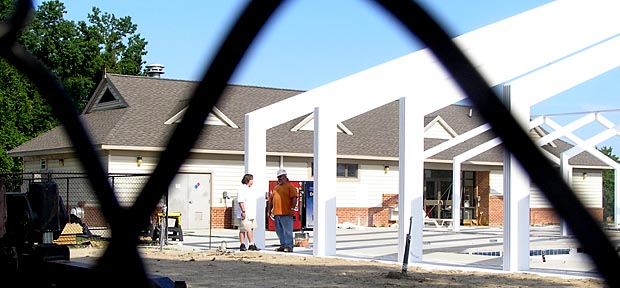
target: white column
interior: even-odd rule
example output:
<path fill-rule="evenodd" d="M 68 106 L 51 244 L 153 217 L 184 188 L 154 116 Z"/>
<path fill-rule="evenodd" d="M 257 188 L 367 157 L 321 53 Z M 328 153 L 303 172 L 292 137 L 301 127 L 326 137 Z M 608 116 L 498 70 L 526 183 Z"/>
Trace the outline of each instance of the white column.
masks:
<path fill-rule="evenodd" d="M 617 169 L 614 169 L 615 176 L 614 177 L 614 184 L 615 182 L 614 189 L 614 204 L 615 202 L 614 209 L 614 225 L 616 229 L 620 228 L 620 187 L 619 189 L 620 183 L 620 169 L 615 168 Z"/>
<path fill-rule="evenodd" d="M 265 248 L 265 210 L 266 204 L 265 197 L 268 190 L 268 182 L 266 174 L 266 128 L 262 126 L 259 119 L 252 118 L 248 113 L 245 117 L 245 156 L 244 160 L 245 168 L 245 173 L 253 174 L 254 178 L 253 188 L 261 192 L 259 196 L 256 200 L 257 205 L 256 218 L 257 228 L 254 229 L 254 239 L 257 246 L 261 248 Z"/>
<path fill-rule="evenodd" d="M 452 192 L 452 210 L 453 232 L 460 232 L 460 213 L 461 192 L 460 194 L 461 180 L 461 162 L 456 160 L 456 156 L 453 161 Z"/>
<path fill-rule="evenodd" d="M 529 270 L 529 218 L 530 211 L 529 206 L 530 182 L 529 178 L 518 162 L 509 151 L 505 150 L 504 165 L 504 222 L 503 220 L 504 241 L 503 270 L 508 271 L 520 271 Z M 530 108 L 523 99 L 516 97 L 515 89 L 511 89 L 511 85 L 506 85 L 504 88 L 505 103 L 513 115 L 524 130 L 529 126 Z"/>
<path fill-rule="evenodd" d="M 564 180 L 571 188 L 572 186 L 572 170 L 573 172 L 572 166 L 567 161 L 571 158 L 564 154 L 566 153 L 561 153 L 560 158 L 560 164 L 561 162 L 560 169 L 561 173 Z M 564 219 L 560 219 L 560 234 L 563 236 L 567 236 L 570 234 L 567 223 Z"/>
<path fill-rule="evenodd" d="M 315 219 L 313 233 L 313 255 L 318 256 L 328 256 L 336 254 L 336 192 L 337 138 L 335 130 L 337 123 L 334 119 L 336 111 L 328 111 L 327 108 L 320 108 L 316 107 L 314 110 L 314 193 L 313 202 Z"/>
<path fill-rule="evenodd" d="M 404 252 L 406 240 L 406 236 L 409 232 L 409 220 L 412 215 L 411 238 L 408 260 L 409 263 L 418 262 L 422 262 L 423 250 L 423 243 L 422 239 L 423 227 L 422 211 L 423 207 L 424 151 L 424 120 L 423 105 L 420 101 L 420 98 L 415 97 L 403 98 L 399 98 L 399 195 L 399 217 L 398 221 L 399 225 L 398 250 L 398 261 L 402 262 L 405 254 Z"/>

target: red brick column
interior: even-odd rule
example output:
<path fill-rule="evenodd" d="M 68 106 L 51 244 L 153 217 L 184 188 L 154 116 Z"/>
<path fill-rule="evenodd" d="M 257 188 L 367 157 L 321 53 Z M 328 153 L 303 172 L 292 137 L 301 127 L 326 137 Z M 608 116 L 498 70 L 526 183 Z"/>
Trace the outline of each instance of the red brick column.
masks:
<path fill-rule="evenodd" d="M 233 225 L 231 216 L 232 214 L 232 207 L 213 207 L 211 210 L 211 228 L 219 228 L 230 229 L 234 228 Z"/>
<path fill-rule="evenodd" d="M 489 198 L 489 225 L 492 226 L 502 226 L 503 224 L 504 212 L 503 195 L 491 195 Z"/>
<path fill-rule="evenodd" d="M 478 194 L 480 198 L 477 218 L 479 225 L 489 225 L 490 222 L 489 217 L 490 193 L 490 172 L 486 171 L 477 171 L 476 174 L 476 187 Z"/>

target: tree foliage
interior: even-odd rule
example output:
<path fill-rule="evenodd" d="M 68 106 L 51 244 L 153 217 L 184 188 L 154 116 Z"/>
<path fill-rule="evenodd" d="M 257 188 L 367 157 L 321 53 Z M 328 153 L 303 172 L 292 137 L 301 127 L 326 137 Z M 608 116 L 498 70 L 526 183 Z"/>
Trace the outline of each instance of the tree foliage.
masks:
<path fill-rule="evenodd" d="M 604 218 L 607 219 L 607 217 L 614 217 L 614 201 L 615 173 L 613 169 L 603 171 L 603 188 L 604 196 L 603 194 L 604 206 Z M 602 153 L 606 155 L 610 158 L 616 162 L 620 162 L 618 156 L 613 154 L 613 148 L 609 147 L 604 146 L 604 147 L 597 149 Z"/>
<path fill-rule="evenodd" d="M 78 111 L 83 110 L 93 91 L 105 72 L 132 75 L 140 75 L 144 74 L 142 57 L 146 55 L 146 40 L 137 33 L 137 25 L 133 24 L 130 17 L 117 18 L 114 14 L 105 13 L 94 6 L 86 21 L 76 22 L 64 19 L 66 12 L 64 4 L 58 0 L 52 0 L 41 3 L 36 9 L 33 20 L 19 35 L 18 42 L 40 61 L 59 79 L 73 99 Z M 19 159 L 12 159 L 7 156 L 8 151 L 52 128 L 58 124 L 46 102 L 32 83 L 12 66 L 0 58 L 0 104 L 3 109 L 0 118 L 2 124 L 0 128 L 0 171 L 21 171 L 21 163 Z M 15 0 L 0 0 L 0 20 L 6 20 L 12 14 Z"/>

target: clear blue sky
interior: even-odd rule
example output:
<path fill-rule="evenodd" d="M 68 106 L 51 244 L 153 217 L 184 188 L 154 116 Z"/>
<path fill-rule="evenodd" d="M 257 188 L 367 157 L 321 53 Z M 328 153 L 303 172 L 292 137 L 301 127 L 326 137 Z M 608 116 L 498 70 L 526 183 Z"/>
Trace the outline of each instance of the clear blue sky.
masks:
<path fill-rule="evenodd" d="M 230 83 L 270 87 L 308 90 L 421 49 L 421 45 L 406 32 L 372 1 L 352 0 L 293 0 L 285 3 L 271 20 L 243 61 Z M 235 18 L 247 1 L 235 0 L 130 1 L 112 0 L 64 0 L 67 11 L 66 19 L 84 21 L 94 6 L 119 17 L 129 16 L 138 27 L 138 31 L 148 42 L 145 60 L 149 63 L 159 63 L 165 66 L 165 78 L 188 80 L 199 80 L 220 41 Z M 549 0 L 514 0 L 504 1 L 482 0 L 425 0 L 420 2 L 435 14 L 454 37 L 459 35 L 550 2 Z M 620 85 L 620 71 L 614 70 L 537 105 L 532 108 L 533 115 L 620 109 L 620 97 L 614 97 Z M 616 155 L 620 154 L 620 141 L 618 136 L 597 146 L 612 146 Z M 575 134 L 585 137 L 599 131 L 596 125 L 591 125 Z M 620 123 L 620 111 L 604 115 L 616 123 Z M 583 115 L 553 118 L 558 122 L 565 123 Z M 42 1 L 34 1 L 37 6 Z"/>

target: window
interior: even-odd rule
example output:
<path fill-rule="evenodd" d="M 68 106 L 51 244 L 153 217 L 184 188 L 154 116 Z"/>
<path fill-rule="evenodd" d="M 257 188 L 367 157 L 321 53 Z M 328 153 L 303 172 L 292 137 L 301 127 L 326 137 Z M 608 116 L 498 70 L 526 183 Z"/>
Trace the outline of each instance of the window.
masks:
<path fill-rule="evenodd" d="M 337 177 L 341 177 L 356 178 L 358 177 L 358 164 L 337 164 Z"/>
<path fill-rule="evenodd" d="M 337 177 L 357 178 L 358 176 L 358 164 L 337 164 Z M 312 161 L 310 164 L 310 169 L 311 177 L 314 177 L 314 164 Z"/>
<path fill-rule="evenodd" d="M 40 169 L 42 170 L 46 170 L 47 168 L 47 164 L 46 159 L 40 159 Z"/>

